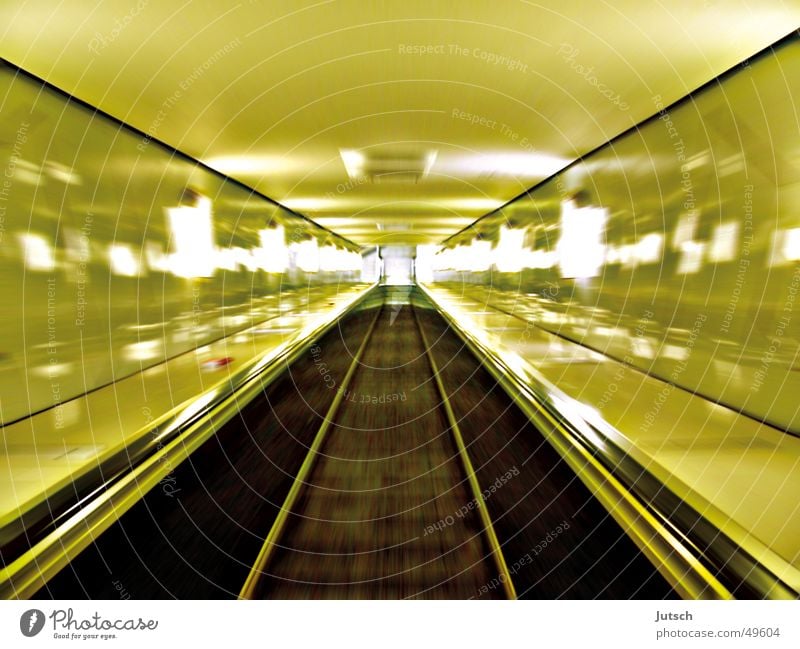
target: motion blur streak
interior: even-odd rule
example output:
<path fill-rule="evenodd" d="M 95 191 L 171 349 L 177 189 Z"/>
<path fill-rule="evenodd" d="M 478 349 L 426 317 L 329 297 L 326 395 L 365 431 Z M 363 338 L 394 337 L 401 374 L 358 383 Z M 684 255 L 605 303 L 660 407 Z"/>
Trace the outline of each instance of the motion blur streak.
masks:
<path fill-rule="evenodd" d="M 361 258 L 357 247 L 213 172 L 152 142 L 140 151 L 141 137 L 116 125 L 3 65 L 0 69 L 0 120 L 21 133 L 12 144 L 2 192 L 3 232 L 0 278 L 5 315 L 0 322 L 0 422 L 7 423 L 58 404 L 258 322 L 259 314 L 251 309 L 278 292 L 317 285 L 335 285 L 360 281 Z M 59 377 L 56 404 L 50 367 L 76 361 L 85 369 Z M 241 321 L 230 327 L 234 314 L 241 314 Z"/>
<path fill-rule="evenodd" d="M 102 0 L 86 16 L 66 2 L 0 3 L 5 30 L 0 68 L 0 427 L 0 597 L 441 598 L 791 598 L 800 596 L 800 214 L 800 5 L 784 0 L 652 0 L 430 3 L 293 0 L 163 3 Z"/>
<path fill-rule="evenodd" d="M 671 109 L 664 106 L 659 95 L 653 95 L 654 118 L 576 163 L 447 242 L 446 248 L 433 258 L 434 282 L 484 285 L 531 301 L 540 314 L 537 325 L 636 367 L 662 379 L 788 431 L 800 433 L 800 410 L 795 395 L 800 392 L 800 269 L 796 262 L 800 253 L 800 130 L 795 93 L 800 84 L 800 43 L 795 39 L 752 62 L 745 62 L 739 68 Z M 526 246 L 517 252 L 517 259 L 497 264 L 479 247 L 502 246 L 509 227 L 524 231 Z M 518 273 L 504 272 L 504 265 L 523 266 Z M 644 337 L 632 335 L 638 325 L 646 330 Z"/>

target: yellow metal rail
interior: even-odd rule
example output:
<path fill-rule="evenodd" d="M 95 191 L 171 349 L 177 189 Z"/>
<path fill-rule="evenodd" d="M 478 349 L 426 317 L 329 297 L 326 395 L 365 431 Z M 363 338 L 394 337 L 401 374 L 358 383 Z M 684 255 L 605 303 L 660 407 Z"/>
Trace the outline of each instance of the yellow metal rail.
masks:
<path fill-rule="evenodd" d="M 22 599 L 31 597 L 81 552 L 184 460 L 215 434 L 218 428 L 238 413 L 241 407 L 259 394 L 307 349 L 309 342 L 328 331 L 342 317 L 364 302 L 372 292 L 373 286 L 337 311 L 307 334 L 289 343 L 277 353 L 272 352 L 241 369 L 235 377 L 221 382 L 172 414 L 165 422 L 161 417 L 153 429 L 159 433 L 153 439 L 165 440 L 162 447 L 119 478 L 101 485 L 88 497 L 82 507 L 32 547 L 0 571 L 0 599 Z"/>
<path fill-rule="evenodd" d="M 589 451 L 584 443 L 550 411 L 497 355 L 447 313 L 425 287 L 420 287 L 423 293 L 451 327 L 482 362 L 485 367 L 561 456 L 670 584 L 682 597 L 692 599 L 733 599 L 733 595 L 710 571 L 699 559 L 695 550 L 676 534 L 643 503 Z"/>
<path fill-rule="evenodd" d="M 283 504 L 267 536 L 259 554 L 239 594 L 239 599 L 252 599 L 255 593 L 260 579 L 265 573 L 270 561 L 279 545 L 278 541 L 284 531 L 288 517 L 295 505 L 301 491 L 305 485 L 329 430 L 333 422 L 353 376 L 357 368 L 380 315 L 382 308 L 373 319 L 363 339 L 333 400 L 285 499 Z"/>
<path fill-rule="evenodd" d="M 457 447 L 458 452 L 468 479 L 473 498 L 483 526 L 505 593 L 508 599 L 516 599 L 516 593 L 508 567 L 486 506 L 482 497 L 482 491 L 466 448 L 459 426 L 442 381 L 439 370 L 416 312 L 412 307 L 412 312 L 424 346 L 426 354 L 448 423 Z"/>

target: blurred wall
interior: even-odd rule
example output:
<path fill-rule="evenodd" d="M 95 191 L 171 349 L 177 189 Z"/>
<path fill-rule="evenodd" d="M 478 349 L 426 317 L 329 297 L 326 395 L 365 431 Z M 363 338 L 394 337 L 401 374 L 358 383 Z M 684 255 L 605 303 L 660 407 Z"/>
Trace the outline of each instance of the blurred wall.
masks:
<path fill-rule="evenodd" d="M 667 381 L 665 399 L 673 388 L 685 388 L 786 430 L 799 431 L 800 357 L 800 107 L 800 43 L 794 37 L 667 109 L 655 93 L 652 99 L 655 117 L 591 154 L 454 239 L 434 257 L 435 281 L 488 286 L 523 295 L 538 307 L 537 325 L 603 352 Z"/>
<path fill-rule="evenodd" d="M 0 290 L 3 307 L 0 329 L 0 420 L 4 423 L 65 402 L 71 398 L 265 319 L 282 296 L 327 284 L 359 282 L 362 262 L 356 247 L 156 143 L 0 64 L 0 158 L 4 166 L 0 183 Z"/>

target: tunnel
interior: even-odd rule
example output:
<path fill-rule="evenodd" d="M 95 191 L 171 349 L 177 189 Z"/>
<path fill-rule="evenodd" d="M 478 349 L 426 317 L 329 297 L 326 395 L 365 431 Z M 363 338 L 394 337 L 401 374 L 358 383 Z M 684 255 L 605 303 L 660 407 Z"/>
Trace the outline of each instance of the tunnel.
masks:
<path fill-rule="evenodd" d="M 4 310 L 0 325 L 0 596 L 42 607 L 61 600 L 656 600 L 660 611 L 693 600 L 796 600 L 800 591 L 800 69 L 800 5 L 780 0 L 565 2 L 185 2 L 106 0 L 87 8 L 37 1 L 4 5 L 0 72 L 3 176 L 0 182 L 0 258 Z"/>

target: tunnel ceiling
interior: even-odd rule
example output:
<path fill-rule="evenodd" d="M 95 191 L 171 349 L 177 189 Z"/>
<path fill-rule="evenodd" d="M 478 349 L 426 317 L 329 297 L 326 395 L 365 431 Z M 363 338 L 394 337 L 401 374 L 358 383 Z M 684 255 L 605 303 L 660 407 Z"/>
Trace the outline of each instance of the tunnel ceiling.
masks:
<path fill-rule="evenodd" d="M 800 4 L 788 1 L 658 1 L 460 2 L 265 1 L 160 3 L 146 0 L 115 0 L 88 4 L 82 13 L 73 4 L 42 1 L 3 4 L 2 56 L 93 105 L 245 183 L 360 244 L 438 242 L 581 155 L 656 112 L 655 95 L 666 105 L 780 38 L 800 23 Z"/>

